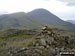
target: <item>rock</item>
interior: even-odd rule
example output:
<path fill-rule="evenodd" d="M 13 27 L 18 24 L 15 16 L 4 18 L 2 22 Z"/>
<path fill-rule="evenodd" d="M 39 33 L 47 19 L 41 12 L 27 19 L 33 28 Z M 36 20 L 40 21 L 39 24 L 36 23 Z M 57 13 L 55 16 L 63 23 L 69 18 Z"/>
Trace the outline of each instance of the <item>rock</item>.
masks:
<path fill-rule="evenodd" d="M 55 50 L 56 49 L 50 48 L 50 56 L 55 56 L 55 52 L 56 54 Z"/>
<path fill-rule="evenodd" d="M 50 48 L 49 44 L 48 46 L 47 44 L 47 48 Z"/>
<path fill-rule="evenodd" d="M 37 48 L 39 45 L 39 43 L 36 43 Z"/>
<path fill-rule="evenodd" d="M 41 39 L 42 46 L 43 44 L 45 47 L 46 43 L 45 39 Z"/>
<path fill-rule="evenodd" d="M 39 46 L 40 49 L 44 49 L 44 46 Z"/>
<path fill-rule="evenodd" d="M 41 56 L 39 54 L 35 53 L 31 56 Z"/>

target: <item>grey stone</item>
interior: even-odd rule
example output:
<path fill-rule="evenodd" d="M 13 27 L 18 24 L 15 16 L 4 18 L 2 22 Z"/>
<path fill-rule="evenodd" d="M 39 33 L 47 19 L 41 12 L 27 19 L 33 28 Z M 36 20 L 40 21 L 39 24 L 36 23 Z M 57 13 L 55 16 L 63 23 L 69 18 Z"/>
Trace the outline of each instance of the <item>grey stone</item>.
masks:
<path fill-rule="evenodd" d="M 41 39 L 41 41 L 42 45 L 46 45 L 46 43 L 45 39 Z"/>

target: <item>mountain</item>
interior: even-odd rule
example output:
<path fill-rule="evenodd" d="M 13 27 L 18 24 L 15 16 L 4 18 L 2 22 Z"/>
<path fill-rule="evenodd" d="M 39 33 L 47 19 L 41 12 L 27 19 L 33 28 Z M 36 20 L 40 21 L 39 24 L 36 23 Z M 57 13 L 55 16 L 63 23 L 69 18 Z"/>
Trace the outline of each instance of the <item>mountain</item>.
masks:
<path fill-rule="evenodd" d="M 41 26 L 42 24 L 30 18 L 26 13 L 22 12 L 18 12 L 18 13 L 7 14 L 3 15 L 0 16 L 0 29 L 4 29 L 15 28 L 26 28 L 27 29 L 32 28 L 36 28 Z"/>
<path fill-rule="evenodd" d="M 66 21 L 74 24 L 75 24 L 75 20 L 68 20 Z"/>
<path fill-rule="evenodd" d="M 35 27 L 35 29 L 40 27 L 43 26 L 47 25 L 51 27 L 61 28 L 64 29 L 75 30 L 75 25 L 71 24 L 73 23 L 66 22 L 62 20 L 47 10 L 43 9 L 36 9 L 32 11 L 27 13 L 23 12 L 19 12 L 10 14 L 1 15 L 0 18 L 0 29 L 5 29 L 16 28 L 20 28 L 24 29 L 22 28 L 29 29 L 34 29 Z"/>
<path fill-rule="evenodd" d="M 75 26 L 72 24 L 68 22 L 66 22 L 62 20 L 58 17 L 47 10 L 43 9 L 38 9 L 34 10 L 30 12 L 28 12 L 28 15 L 30 15 L 32 19 L 35 19 L 39 21 L 40 22 L 44 23 L 55 26 L 66 29 L 73 29 L 71 30 L 75 29 Z"/>

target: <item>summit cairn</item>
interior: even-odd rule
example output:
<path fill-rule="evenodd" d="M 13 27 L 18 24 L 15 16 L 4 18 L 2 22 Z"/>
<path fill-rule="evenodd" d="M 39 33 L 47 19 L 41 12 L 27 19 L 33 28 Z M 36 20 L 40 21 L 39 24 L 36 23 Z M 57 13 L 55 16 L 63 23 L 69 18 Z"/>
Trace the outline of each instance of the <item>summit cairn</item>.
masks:
<path fill-rule="evenodd" d="M 42 26 L 42 30 L 47 30 L 48 28 L 48 26 L 44 26 L 43 28 Z"/>
<path fill-rule="evenodd" d="M 42 26 L 42 30 L 41 34 L 43 37 L 47 36 L 51 37 L 49 36 L 54 37 L 55 34 L 52 29 L 51 30 L 48 26 L 44 26 L 43 28 Z"/>

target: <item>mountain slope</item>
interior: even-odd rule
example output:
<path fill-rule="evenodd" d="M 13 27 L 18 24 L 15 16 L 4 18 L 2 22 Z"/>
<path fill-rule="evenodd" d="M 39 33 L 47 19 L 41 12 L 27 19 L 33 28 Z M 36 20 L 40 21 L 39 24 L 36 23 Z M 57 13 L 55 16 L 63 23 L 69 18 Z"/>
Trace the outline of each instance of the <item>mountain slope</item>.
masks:
<path fill-rule="evenodd" d="M 49 28 L 47 31 L 43 31 L 35 30 L 37 31 L 33 30 L 25 30 L 21 29 L 23 30 L 16 29 L 12 29 L 4 30 L 0 31 L 0 56 L 12 56 L 10 55 L 15 56 L 60 56 L 56 54 L 59 54 L 60 51 L 68 51 L 66 50 L 71 51 L 75 51 L 75 32 L 70 31 L 66 31 L 58 29 L 55 30 L 51 29 L 51 27 L 49 31 Z M 56 34 L 51 35 L 51 30 L 53 30 L 53 34 L 54 33 Z M 63 31 L 63 35 L 62 33 Z M 52 55 L 53 54 L 55 55 Z"/>
<path fill-rule="evenodd" d="M 35 10 L 34 10 L 28 13 L 28 16 L 29 14 L 32 18 L 44 23 L 51 25 L 53 25 L 58 27 L 58 26 L 65 29 L 70 29 L 74 30 L 75 28 L 75 26 L 73 24 L 66 22 L 62 20 L 56 16 L 54 15 L 50 12 L 44 9 L 37 9 Z"/>
<path fill-rule="evenodd" d="M 75 20 L 68 20 L 66 21 L 74 24 L 75 24 Z"/>
<path fill-rule="evenodd" d="M 19 13 L 8 14 L 0 16 L 0 29 L 4 29 L 13 28 L 28 28 L 26 29 L 30 28 L 33 28 L 40 27 L 42 24 L 30 18 L 27 14 L 23 12 L 19 12 Z"/>
<path fill-rule="evenodd" d="M 62 20 L 53 14 L 48 11 L 44 9 L 37 9 L 35 10 L 34 10 L 28 13 L 21 12 L 9 14 L 1 15 L 0 18 L 0 29 L 4 29 L 17 28 L 21 28 L 30 29 L 35 28 L 35 29 L 40 27 L 44 25 L 47 25 L 52 27 L 52 26 L 64 29 L 70 29 L 68 30 L 72 29 L 70 30 L 75 30 L 75 25 L 72 24 L 68 22 L 66 22 Z"/>

